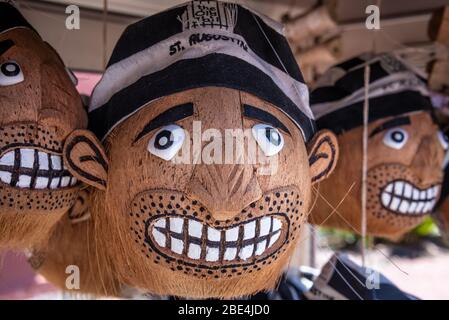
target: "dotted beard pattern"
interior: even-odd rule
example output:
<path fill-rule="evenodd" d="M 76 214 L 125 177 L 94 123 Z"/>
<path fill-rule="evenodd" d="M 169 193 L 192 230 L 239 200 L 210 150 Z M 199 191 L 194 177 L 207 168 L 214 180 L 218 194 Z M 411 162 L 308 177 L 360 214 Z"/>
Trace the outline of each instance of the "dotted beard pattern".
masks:
<path fill-rule="evenodd" d="M 0 211 L 2 208 L 10 210 L 14 208 L 15 210 L 46 214 L 63 209 L 69 209 L 73 204 L 77 196 L 79 186 L 68 187 L 59 189 L 34 189 L 18 188 L 12 187 L 0 182 Z M 13 148 L 19 148 L 26 147 L 61 155 L 62 153 L 63 145 L 53 128 L 47 128 L 34 124 L 25 124 L 17 123 L 11 125 L 0 127 L 0 155 Z"/>
<path fill-rule="evenodd" d="M 0 207 L 15 208 L 21 211 L 25 210 L 32 211 L 36 211 L 43 214 L 52 213 L 50 212 L 65 208 L 69 209 L 75 202 L 77 191 L 72 188 L 69 190 L 47 191 L 41 191 L 19 190 L 4 186 L 0 186 Z"/>
<path fill-rule="evenodd" d="M 305 206 L 298 192 L 292 188 L 269 192 L 256 202 L 252 203 L 239 214 L 232 219 L 221 221 L 215 220 L 212 215 L 198 201 L 190 199 L 184 194 L 173 191 L 149 191 L 143 192 L 136 196 L 131 205 L 131 209 L 129 213 L 130 229 L 133 235 L 135 243 L 141 247 L 141 252 L 156 265 L 165 268 L 201 279 L 208 278 L 229 278 L 259 271 L 266 266 L 275 263 L 298 237 L 300 228 L 307 217 Z M 184 255 L 178 255 L 165 248 L 163 249 L 155 245 L 148 232 L 149 222 L 165 215 L 169 215 L 196 220 L 207 226 L 217 229 L 228 229 L 259 218 L 272 215 L 278 215 L 283 217 L 282 222 L 281 236 L 277 242 L 260 256 L 254 256 L 244 261 L 237 259 L 232 261 L 210 262 L 203 260 L 193 260 Z"/>
<path fill-rule="evenodd" d="M 45 150 L 47 150 L 61 154 L 63 146 L 61 141 L 56 138 L 56 132 L 52 129 L 33 124 L 22 124 L 18 123 L 18 124 L 0 127 L 0 154 L 2 154 L 5 149 L 10 148 L 15 145 L 22 145 L 31 146 Z"/>

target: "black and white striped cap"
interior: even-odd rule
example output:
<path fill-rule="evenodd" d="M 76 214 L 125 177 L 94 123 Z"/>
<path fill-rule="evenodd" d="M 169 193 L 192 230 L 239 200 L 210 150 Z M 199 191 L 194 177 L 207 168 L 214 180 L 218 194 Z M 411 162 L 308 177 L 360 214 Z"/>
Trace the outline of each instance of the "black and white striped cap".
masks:
<path fill-rule="evenodd" d="M 387 54 L 373 55 L 365 54 L 348 60 L 329 69 L 318 81 L 311 93 L 310 103 L 319 128 L 327 128 L 338 134 L 359 126 L 363 125 L 363 108 L 365 95 L 364 80 L 365 65 L 370 65 L 369 94 L 369 122 L 383 118 L 417 111 L 432 110 L 432 106 L 426 86 L 426 82 L 412 68 L 394 54 L 386 53 Z"/>
<path fill-rule="evenodd" d="M 0 0 L 0 33 L 8 31 L 15 28 L 27 28 L 33 30 L 37 33 L 35 29 L 30 25 L 20 12 L 13 1 L 9 0 Z"/>
<path fill-rule="evenodd" d="M 192 1 L 149 17 L 129 26 L 124 32 L 115 47 L 105 73 L 93 93 L 89 109 L 90 126 L 100 139 L 104 139 L 115 126 L 150 102 L 161 97 L 189 89 L 210 86 L 218 86 L 236 89 L 251 93 L 275 105 L 294 121 L 301 130 L 306 141 L 312 137 L 315 131 L 315 125 L 308 99 L 308 89 L 284 35 L 281 25 L 240 5 L 213 1 Z"/>

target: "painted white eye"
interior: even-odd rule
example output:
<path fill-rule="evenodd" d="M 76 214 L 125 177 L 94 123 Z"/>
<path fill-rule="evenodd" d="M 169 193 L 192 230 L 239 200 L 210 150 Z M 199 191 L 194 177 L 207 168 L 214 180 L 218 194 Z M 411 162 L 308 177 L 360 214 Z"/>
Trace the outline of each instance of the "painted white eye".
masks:
<path fill-rule="evenodd" d="M 181 148 L 185 139 L 185 134 L 184 129 L 177 125 L 171 124 L 173 125 L 168 125 L 161 128 L 153 135 L 148 144 L 147 150 L 151 153 L 167 161 L 172 159 Z"/>
<path fill-rule="evenodd" d="M 17 62 L 13 61 L 7 61 L 0 65 L 0 86 L 7 86 L 17 84 L 23 81 L 24 77 L 21 69 Z"/>
<path fill-rule="evenodd" d="M 442 131 L 438 131 L 437 134 L 439 140 L 441 145 L 442 145 L 443 149 L 446 150 L 449 148 L 449 139 Z"/>
<path fill-rule="evenodd" d="M 385 145 L 394 149 L 401 149 L 406 143 L 408 139 L 408 134 L 406 130 L 399 128 L 393 128 L 395 129 L 390 129 L 384 136 L 383 141 Z"/>
<path fill-rule="evenodd" d="M 284 145 L 284 139 L 282 135 L 279 130 L 267 124 L 257 124 L 253 126 L 252 131 L 253 136 L 262 150 L 266 156 L 272 156 L 276 154 L 281 151 Z"/>

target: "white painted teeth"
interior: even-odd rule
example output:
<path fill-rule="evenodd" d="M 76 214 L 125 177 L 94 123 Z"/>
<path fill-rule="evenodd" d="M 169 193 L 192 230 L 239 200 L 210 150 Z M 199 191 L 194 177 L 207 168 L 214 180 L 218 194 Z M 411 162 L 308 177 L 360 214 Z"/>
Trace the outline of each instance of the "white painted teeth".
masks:
<path fill-rule="evenodd" d="M 255 220 L 244 225 L 244 240 L 251 239 L 255 237 Z"/>
<path fill-rule="evenodd" d="M 13 187 L 32 189 L 55 189 L 73 186 L 77 183 L 77 179 L 71 176 L 67 169 L 62 162 L 62 157 L 59 155 L 52 155 L 35 149 L 27 148 L 21 148 L 12 150 L 4 154 L 0 158 L 0 181 Z"/>
<path fill-rule="evenodd" d="M 225 231 L 225 233 L 226 241 L 229 242 L 236 241 L 238 240 L 239 232 L 239 227 L 235 227 L 233 228 Z"/>
<path fill-rule="evenodd" d="M 160 247 L 169 249 L 172 252 L 179 255 L 187 255 L 190 259 L 197 260 L 204 260 L 209 262 L 224 261 L 245 260 L 262 255 L 279 240 L 281 233 L 282 225 L 282 221 L 274 216 L 270 216 L 248 222 L 241 225 L 226 229 L 217 229 L 205 225 L 198 221 L 187 218 L 175 217 L 163 217 L 156 220 L 152 226 L 152 234 L 155 244 Z"/>
<path fill-rule="evenodd" d="M 384 207 L 388 208 L 389 210 L 403 214 L 418 215 L 431 212 L 439 196 L 439 185 L 435 185 L 424 190 L 422 190 L 405 181 L 397 181 L 389 184 L 384 188 L 381 194 L 381 201 Z"/>
<path fill-rule="evenodd" d="M 269 234 L 271 225 L 271 217 L 265 217 L 260 220 L 260 229 L 259 234 L 260 236 L 264 236 L 268 234 Z"/>

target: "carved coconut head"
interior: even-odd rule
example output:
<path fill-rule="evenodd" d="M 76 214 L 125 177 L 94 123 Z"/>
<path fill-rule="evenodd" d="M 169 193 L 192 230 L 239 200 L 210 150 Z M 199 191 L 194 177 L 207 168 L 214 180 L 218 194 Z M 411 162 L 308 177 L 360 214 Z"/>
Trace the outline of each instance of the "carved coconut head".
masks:
<path fill-rule="evenodd" d="M 87 116 L 76 90 L 63 63 L 55 51 L 46 43 L 39 36 L 12 5 L 2 2 L 0 8 L 0 166 L 0 247 L 24 247 L 44 239 L 53 225 L 72 204 L 79 188 L 76 179 L 66 170 L 62 153 L 65 139 L 75 129 L 87 127 Z"/>
<path fill-rule="evenodd" d="M 314 223 L 343 228 L 352 231 L 359 232 L 361 227 L 361 201 L 363 116 L 363 89 L 364 65 L 368 63 L 371 71 L 369 102 L 367 196 L 367 230 L 369 234 L 381 236 L 396 237 L 416 226 L 432 211 L 439 197 L 443 175 L 442 167 L 445 151 L 448 146 L 447 139 L 434 121 L 431 104 L 427 96 L 424 83 L 399 60 L 389 55 L 381 55 L 367 60 L 363 57 L 350 60 L 330 70 L 313 94 L 312 100 L 316 102 L 312 107 L 318 118 L 318 124 L 335 130 L 341 147 L 340 161 L 332 178 L 321 184 L 320 190 L 326 200 L 321 199 L 309 219 Z M 345 198 L 346 194 L 353 184 L 353 188 Z M 337 212 L 332 209 L 338 206 Z"/>
<path fill-rule="evenodd" d="M 108 173 L 91 170 L 80 160 L 85 154 L 74 151 L 72 156 L 81 176 L 96 176 L 107 182 L 106 192 L 98 191 L 93 197 L 92 217 L 96 222 L 96 235 L 100 250 L 116 271 L 122 283 L 151 293 L 193 297 L 236 297 L 272 287 L 292 253 L 311 203 L 311 185 L 327 177 L 334 168 L 338 152 L 335 137 L 328 130 L 316 133 L 307 102 L 307 90 L 287 43 L 274 24 L 239 6 L 210 1 L 205 8 L 195 1 L 143 20 L 129 27 L 116 46 L 109 67 L 94 93 L 90 110 L 91 125 L 104 140 L 109 162 Z M 198 9 L 227 16 L 229 25 L 193 23 L 189 14 L 201 20 Z M 258 24 L 267 31 L 288 71 L 279 69 L 266 60 L 273 52 L 258 28 Z M 165 22 L 173 33 L 165 39 L 154 39 L 144 31 L 158 27 L 159 20 Z M 180 52 L 169 50 L 177 40 Z M 149 71 L 157 65 L 165 65 L 165 69 Z"/>

